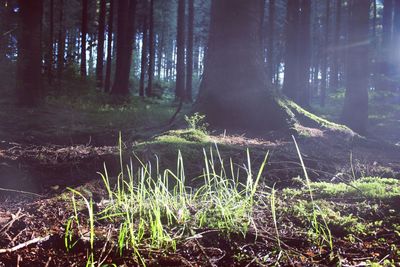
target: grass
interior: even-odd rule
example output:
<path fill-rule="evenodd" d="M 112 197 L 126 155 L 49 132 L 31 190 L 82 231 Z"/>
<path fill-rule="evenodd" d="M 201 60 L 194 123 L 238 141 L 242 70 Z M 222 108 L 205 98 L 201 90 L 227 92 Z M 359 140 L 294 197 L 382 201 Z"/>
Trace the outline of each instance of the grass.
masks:
<path fill-rule="evenodd" d="M 249 150 L 245 153 L 243 164 L 238 165 L 221 153 L 220 146 L 212 145 L 212 140 L 204 131 L 192 128 L 170 131 L 136 147 L 139 153 L 133 153 L 133 158 L 126 167 L 123 163 L 122 140 L 119 141 L 121 169 L 116 178 L 110 176 L 105 166 L 101 176 L 105 190 L 101 201 L 92 202 L 90 193 L 82 193 L 75 189 L 71 189 L 71 197 L 73 214 L 66 223 L 65 244 L 67 250 L 72 250 L 81 239 L 88 243 L 87 266 L 94 266 L 103 260 L 96 247 L 98 243 L 114 244 L 114 249 L 121 257 L 132 256 L 139 265 L 146 265 L 148 254 L 143 255 L 143 251 L 150 253 L 154 251 L 173 252 L 187 240 L 200 238 L 202 232 L 211 230 L 227 237 L 237 234 L 245 238 L 250 231 L 257 236 L 263 225 L 271 225 L 271 233 L 276 241 L 274 252 L 278 254 L 276 261 L 282 260 L 288 255 L 283 221 L 290 220 L 294 222 L 292 231 L 308 239 L 321 253 L 334 250 L 336 238 L 344 238 L 350 242 L 354 242 L 363 236 L 372 235 L 382 227 L 382 221 L 359 218 L 359 212 L 367 213 L 379 209 L 368 202 L 374 200 L 387 201 L 399 196 L 399 183 L 394 179 L 369 177 L 356 179 L 347 183 L 312 182 L 308 176 L 302 157 L 299 146 L 295 143 L 304 175 L 303 188 L 278 189 L 259 186 L 265 182 L 263 173 L 268 155 L 265 156 L 260 164 L 255 164 L 251 159 Z M 354 211 L 341 202 L 334 204 L 329 200 L 334 198 L 347 199 L 362 199 L 355 205 L 362 210 Z M 198 165 L 202 163 L 202 171 L 195 175 L 187 173 L 184 163 L 184 159 Z M 143 152 L 150 147 L 161 155 L 142 160 Z M 237 252 L 235 258 L 245 260 L 254 259 L 246 253 Z M 258 217 L 260 209 L 271 214 L 270 220 L 265 221 L 265 217 Z M 161 161 L 163 157 L 176 159 L 175 163 L 168 161 L 167 167 L 162 166 Z M 105 239 L 105 229 L 112 229 L 112 234 Z M 262 262 L 268 257 L 264 255 L 255 260 Z M 200 147 L 212 146 L 208 151 Z M 254 165 L 259 165 L 255 172 Z M 395 214 L 392 219 L 396 220 Z"/>
<path fill-rule="evenodd" d="M 84 231 L 82 211 L 78 211 L 75 197 L 80 197 L 88 212 L 87 221 L 90 247 L 89 266 L 94 264 L 94 256 L 95 224 L 109 224 L 117 228 L 116 238 L 120 255 L 125 251 L 133 251 L 140 264 L 146 265 L 140 254 L 140 248 L 175 250 L 178 242 L 183 239 L 195 235 L 198 229 L 216 229 L 227 235 L 234 233 L 245 235 L 252 223 L 255 203 L 255 197 L 261 176 L 267 160 L 267 154 L 258 170 L 254 172 L 251 165 L 250 152 L 247 151 L 247 164 L 238 170 L 231 160 L 227 165 L 220 155 L 217 145 L 208 152 L 203 149 L 204 161 L 203 174 L 197 178 L 203 180 L 203 185 L 196 189 L 186 185 L 186 178 L 182 155 L 179 151 L 175 170 L 167 169 L 161 170 L 157 161 L 155 166 L 143 162 L 136 156 L 136 160 L 140 162 L 140 167 L 134 171 L 132 163 L 122 169 L 118 176 L 116 183 L 112 186 L 106 167 L 101 175 L 107 192 L 106 197 L 102 202 L 97 204 L 99 211 L 94 212 L 92 200 L 88 199 L 82 194 L 71 188 L 74 211 L 73 215 L 66 224 L 65 242 L 68 251 L 78 242 L 73 237 L 73 233 L 77 233 L 78 239 L 83 238 L 88 234 Z M 244 183 L 240 182 L 239 175 L 242 171 L 246 178 Z"/>

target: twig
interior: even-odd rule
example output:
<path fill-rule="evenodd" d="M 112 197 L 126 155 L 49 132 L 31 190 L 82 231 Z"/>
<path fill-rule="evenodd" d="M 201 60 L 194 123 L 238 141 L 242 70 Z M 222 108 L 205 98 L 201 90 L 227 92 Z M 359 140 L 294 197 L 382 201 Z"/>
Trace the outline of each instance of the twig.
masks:
<path fill-rule="evenodd" d="M 43 197 L 43 195 L 38 194 L 31 192 L 24 191 L 11 189 L 1 188 L 0 187 L 0 191 L 11 192 L 25 194 L 32 195 L 38 197 Z"/>
<path fill-rule="evenodd" d="M 50 263 L 52 259 L 51 255 L 46 263 L 45 267 L 51 266 L 50 265 Z"/>
<path fill-rule="evenodd" d="M 20 244 L 11 248 L 1 249 L 0 250 L 0 254 L 9 253 L 14 252 L 18 250 L 26 247 L 30 245 L 47 241 L 50 239 L 51 235 L 48 235 L 44 237 L 38 237 L 28 241 Z"/>
<path fill-rule="evenodd" d="M 216 267 L 216 263 L 215 265 L 213 262 L 207 254 L 204 249 L 199 242 L 198 239 L 194 239 L 194 240 L 201 251 L 203 255 L 204 255 L 208 262 L 209 262 L 210 266 L 215 267 Z"/>
<path fill-rule="evenodd" d="M 25 216 L 26 215 L 21 215 L 20 217 L 21 209 L 18 209 L 17 213 L 13 216 L 12 220 L 11 220 L 5 225 L 4 226 L 4 227 L 0 229 L 0 233 L 4 232 L 8 232 L 9 228 L 10 229 L 14 222 Z"/>

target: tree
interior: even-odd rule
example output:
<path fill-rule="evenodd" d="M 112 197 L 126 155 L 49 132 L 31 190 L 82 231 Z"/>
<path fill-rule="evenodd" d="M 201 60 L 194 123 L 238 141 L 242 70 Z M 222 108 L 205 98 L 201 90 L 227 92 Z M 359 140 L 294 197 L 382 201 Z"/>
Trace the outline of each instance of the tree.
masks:
<path fill-rule="evenodd" d="M 368 58 L 369 44 L 364 41 L 369 39 L 369 20 L 370 2 L 362 0 L 352 0 L 350 7 L 350 16 L 348 25 L 349 29 L 347 61 L 347 73 L 345 101 L 342 113 L 342 122 L 358 133 L 365 134 L 368 120 L 368 81 L 369 71 L 367 66 L 369 65 Z"/>
<path fill-rule="evenodd" d="M 149 41 L 149 59 L 148 80 L 148 84 L 146 92 L 146 96 L 150 97 L 153 95 L 152 91 L 154 75 L 155 65 L 155 42 L 154 37 L 155 39 L 154 32 L 154 0 L 150 0 L 149 11 L 149 37 L 148 35 Z"/>
<path fill-rule="evenodd" d="M 148 61 L 148 22 L 147 11 L 145 7 L 146 12 L 143 16 L 142 29 L 142 41 L 141 62 L 141 69 L 139 85 L 139 96 L 144 97 L 145 93 L 145 83 L 146 69 Z"/>
<path fill-rule="evenodd" d="M 54 42 L 54 0 L 50 0 L 49 13 L 49 26 L 48 55 L 48 64 L 47 66 L 48 82 L 50 85 L 52 84 L 53 76 L 54 53 L 54 48 L 53 50 Z"/>
<path fill-rule="evenodd" d="M 328 0 L 326 3 L 325 24 L 325 34 L 323 43 L 324 51 L 323 49 L 322 64 L 321 70 L 322 72 L 322 82 L 320 96 L 320 106 L 324 107 L 325 105 L 327 86 L 328 88 L 328 56 L 329 36 L 329 31 L 330 11 L 330 3 Z"/>
<path fill-rule="evenodd" d="M 245 1 L 241 0 L 221 0 L 212 2 L 211 13 L 211 21 L 208 45 L 203 76 L 198 97 L 193 110 L 205 114 L 211 125 L 225 129 L 239 129 L 251 131 L 259 131 L 283 129 L 288 129 L 289 116 L 286 111 L 268 89 L 268 82 L 264 71 L 263 52 L 261 40 L 261 32 L 263 11 L 260 7 L 264 0 Z"/>
<path fill-rule="evenodd" d="M 274 74 L 274 59 L 273 61 L 274 55 L 274 41 L 275 29 L 274 25 L 275 21 L 275 0 L 269 0 L 269 6 L 268 27 L 268 32 L 267 53 L 267 71 L 268 77 L 271 82 L 273 82 Z"/>
<path fill-rule="evenodd" d="M 32 106 L 37 104 L 41 91 L 42 84 L 41 79 L 41 61 L 42 59 L 41 34 L 42 10 L 43 0 L 37 0 L 33 1 L 29 0 L 19 0 L 19 15 L 20 19 L 18 41 L 18 55 L 16 81 L 17 100 L 19 105 L 28 106 Z"/>
<path fill-rule="evenodd" d="M 106 6 L 106 0 L 100 0 L 100 6 L 99 15 L 98 22 L 99 20 L 98 31 L 98 40 L 97 51 L 96 70 L 96 74 L 97 86 L 99 89 L 102 88 L 103 84 L 103 76 L 104 54 L 104 50 L 105 28 Z"/>
<path fill-rule="evenodd" d="M 333 57 L 332 60 L 332 71 L 330 76 L 331 80 L 331 84 L 330 85 L 333 90 L 337 90 L 339 87 L 339 61 L 340 53 L 339 48 L 340 38 L 341 22 L 342 0 L 336 0 L 335 24 L 334 39 Z"/>
<path fill-rule="evenodd" d="M 299 25 L 299 29 L 297 35 L 297 45 L 300 47 L 297 49 L 298 65 L 298 69 L 297 98 L 294 100 L 303 107 L 310 107 L 310 86 L 309 82 L 310 78 L 310 55 L 311 57 L 310 48 L 311 35 L 310 28 L 311 2 L 311 0 L 301 0 L 300 4 Z"/>
<path fill-rule="evenodd" d="M 294 100 L 298 99 L 296 89 L 298 88 L 297 71 L 298 62 L 297 41 L 297 29 L 299 22 L 299 16 L 300 0 L 291 0 L 287 2 L 286 25 L 286 40 L 285 63 L 285 68 L 283 89 L 283 93 L 288 97 Z"/>
<path fill-rule="evenodd" d="M 65 1 L 61 0 L 59 2 L 59 26 L 58 39 L 57 60 L 57 75 L 58 81 L 61 85 L 62 74 L 64 69 L 64 65 L 65 57 L 64 59 L 65 41 L 65 36 L 64 15 L 64 2 Z"/>
<path fill-rule="evenodd" d="M 109 14 L 108 22 L 107 37 L 107 49 L 106 70 L 106 75 L 105 79 L 104 90 L 106 92 L 110 92 L 111 82 L 112 54 L 113 33 L 114 10 L 114 1 L 112 0 L 110 1 Z"/>
<path fill-rule="evenodd" d="M 175 97 L 182 100 L 185 96 L 185 0 L 178 0 L 178 7 L 177 30 L 177 55 L 176 76 L 176 84 Z"/>
<path fill-rule="evenodd" d="M 185 97 L 187 101 L 192 102 L 193 100 L 192 92 L 193 90 L 193 53 L 194 31 L 194 0 L 189 0 L 188 7 L 188 24 L 187 45 L 187 49 L 186 82 L 186 90 Z"/>
<path fill-rule="evenodd" d="M 129 95 L 129 77 L 131 64 L 132 60 L 133 44 L 135 28 L 134 25 L 136 9 L 136 0 L 120 0 L 118 4 L 117 47 L 116 67 L 114 83 L 111 93 L 118 95 Z"/>
<path fill-rule="evenodd" d="M 88 22 L 88 0 L 82 0 L 82 7 L 81 28 L 81 74 L 82 78 L 86 78 L 87 74 L 86 67 L 86 56 L 87 42 Z"/>

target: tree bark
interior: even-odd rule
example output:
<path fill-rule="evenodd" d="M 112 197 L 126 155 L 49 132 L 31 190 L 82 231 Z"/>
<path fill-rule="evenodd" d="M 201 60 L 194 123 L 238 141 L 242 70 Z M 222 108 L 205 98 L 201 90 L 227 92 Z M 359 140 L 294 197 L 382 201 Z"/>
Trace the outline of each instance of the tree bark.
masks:
<path fill-rule="evenodd" d="M 285 24 L 286 38 L 285 65 L 284 74 L 283 93 L 288 97 L 294 100 L 298 99 L 296 90 L 298 87 L 298 74 L 297 70 L 298 62 L 298 58 L 297 33 L 299 21 L 299 16 L 300 0 L 291 0 L 287 3 L 286 26 Z"/>
<path fill-rule="evenodd" d="M 153 94 L 153 84 L 155 65 L 155 55 L 154 24 L 154 0 L 150 0 L 149 11 L 149 60 L 148 79 L 148 83 L 147 87 L 146 94 L 147 97 L 151 97 Z"/>
<path fill-rule="evenodd" d="M 185 99 L 185 0 L 178 0 L 178 7 L 177 30 L 177 54 L 176 77 L 176 86 L 175 95 L 176 99 Z"/>
<path fill-rule="evenodd" d="M 347 70 L 346 89 L 345 100 L 342 115 L 342 122 L 358 133 L 365 134 L 366 132 L 368 117 L 368 77 L 369 75 L 368 64 L 369 66 L 368 57 L 369 44 L 365 42 L 369 36 L 369 17 L 370 5 L 369 1 L 359 0 L 352 0 L 351 8 L 351 12 L 349 20 L 349 34 L 347 60 Z"/>
<path fill-rule="evenodd" d="M 275 0 L 269 0 L 269 7 L 268 28 L 268 33 L 267 54 L 267 71 L 268 77 L 271 82 L 274 82 L 274 69 L 275 71 L 274 65 L 275 67 L 274 58 L 274 41 L 275 29 L 274 25 L 275 21 Z"/>
<path fill-rule="evenodd" d="M 144 97 L 145 93 L 145 79 L 148 60 L 148 30 L 147 15 L 146 13 L 143 17 L 142 28 L 142 41 L 141 62 L 141 68 L 139 90 L 139 96 Z"/>
<path fill-rule="evenodd" d="M 332 90 L 337 90 L 339 87 L 339 65 L 341 53 L 341 51 L 339 48 L 340 42 L 341 22 L 342 4 L 342 0 L 336 0 L 336 4 L 335 23 L 334 44 L 333 51 L 333 57 L 331 77 L 331 82 L 330 87 L 331 85 Z"/>
<path fill-rule="evenodd" d="M 97 49 L 96 70 L 96 74 L 97 86 L 100 90 L 101 89 L 103 85 L 103 78 L 104 56 L 104 51 L 105 29 L 106 7 L 106 0 L 100 0 L 100 8 L 98 22 L 99 22 L 98 31 L 98 42 Z"/>
<path fill-rule="evenodd" d="M 187 52 L 186 85 L 186 90 L 185 99 L 190 102 L 194 101 L 193 100 L 193 92 L 192 94 L 193 88 L 193 54 L 194 32 L 194 0 L 189 0 L 188 7 L 188 26 L 187 47 Z"/>
<path fill-rule="evenodd" d="M 302 0 L 300 4 L 301 11 L 300 16 L 299 28 L 297 42 L 299 46 L 297 51 L 298 55 L 298 81 L 297 100 L 298 101 L 294 100 L 303 107 L 309 108 L 310 104 L 310 82 L 309 84 L 310 76 L 310 62 L 311 51 L 310 47 L 311 37 L 310 27 L 311 5 L 311 0 Z"/>
<path fill-rule="evenodd" d="M 87 75 L 86 64 L 86 56 L 87 42 L 88 12 L 88 0 L 82 0 L 82 6 L 81 27 L 81 68 L 80 66 L 81 73 L 81 77 L 85 79 Z"/>
<path fill-rule="evenodd" d="M 48 64 L 47 68 L 48 74 L 47 72 L 48 78 L 48 84 L 52 84 L 53 78 L 53 74 L 54 54 L 54 6 L 54 0 L 50 0 L 49 13 L 49 33 L 48 52 Z"/>
<path fill-rule="evenodd" d="M 60 0 L 59 5 L 60 5 L 59 14 L 59 28 L 58 37 L 57 58 L 57 74 L 58 82 L 61 86 L 61 81 L 64 68 L 64 64 L 65 58 L 64 60 L 65 44 L 65 36 L 64 15 L 64 1 Z"/>
<path fill-rule="evenodd" d="M 194 110 L 207 115 L 207 120 L 212 126 L 224 129 L 230 129 L 252 131 L 261 131 L 283 129 L 288 129 L 287 114 L 272 94 L 267 89 L 268 84 L 263 59 L 263 49 L 261 43 L 261 31 L 262 11 L 259 7 L 263 0 L 244 1 L 240 0 L 221 0 L 219 1 L 212 1 L 210 30 L 203 77 Z"/>
<path fill-rule="evenodd" d="M 41 35 L 42 9 L 43 1 L 39 0 L 34 1 L 30 0 L 19 0 L 19 15 L 20 19 L 18 41 L 18 54 L 16 80 L 17 101 L 19 105 L 26 106 L 33 106 L 37 104 L 41 93 L 42 84 L 41 77 L 41 62 L 42 58 Z"/>
<path fill-rule="evenodd" d="M 129 80 L 130 70 L 132 59 L 133 46 L 134 36 L 134 25 L 136 9 L 136 0 L 120 0 L 118 3 L 118 23 L 117 44 L 117 48 L 116 69 L 114 83 L 111 94 L 122 95 L 129 95 Z"/>
<path fill-rule="evenodd" d="M 328 70 L 329 42 L 330 12 L 330 1 L 327 1 L 326 4 L 325 25 L 324 38 L 322 54 L 322 81 L 320 95 L 320 106 L 323 107 L 325 106 L 326 95 L 328 84 Z"/>
<path fill-rule="evenodd" d="M 104 91 L 106 92 L 110 92 L 111 82 L 111 76 L 112 60 L 112 56 L 113 36 L 113 31 L 114 11 L 114 0 L 110 0 L 109 15 L 108 21 L 107 38 L 107 51 L 106 70 L 106 74 L 104 87 Z"/>

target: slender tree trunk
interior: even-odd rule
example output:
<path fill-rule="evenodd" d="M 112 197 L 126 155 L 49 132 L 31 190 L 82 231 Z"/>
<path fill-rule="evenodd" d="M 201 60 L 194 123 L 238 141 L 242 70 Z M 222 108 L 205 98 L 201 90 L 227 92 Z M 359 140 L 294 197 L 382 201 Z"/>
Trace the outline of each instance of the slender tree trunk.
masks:
<path fill-rule="evenodd" d="M 194 31 L 194 0 L 189 0 L 188 7 L 188 26 L 187 47 L 187 52 L 186 85 L 186 90 L 185 99 L 190 102 L 194 101 L 193 100 L 192 89 L 193 91 L 193 53 Z"/>
<path fill-rule="evenodd" d="M 54 54 L 54 0 L 50 0 L 49 13 L 49 35 L 48 54 L 48 64 L 47 68 L 48 74 L 47 72 L 48 78 L 48 82 L 51 86 L 53 79 L 53 74 Z"/>
<path fill-rule="evenodd" d="M 297 103 L 304 107 L 310 107 L 310 82 L 309 84 L 310 76 L 310 62 L 311 50 L 310 46 L 311 38 L 310 22 L 311 12 L 311 0 L 302 0 L 300 7 L 301 8 L 300 19 L 297 43 L 299 44 L 298 55 L 298 87 L 299 89 L 297 95 Z"/>
<path fill-rule="evenodd" d="M 144 97 L 145 93 L 145 79 L 148 60 L 148 30 L 147 15 L 146 13 L 143 17 L 142 30 L 142 39 L 141 68 L 140 78 L 139 91 L 139 96 Z"/>
<path fill-rule="evenodd" d="M 275 67 L 274 58 L 274 42 L 275 36 L 274 38 L 275 32 L 275 25 L 274 27 L 275 19 L 275 0 L 269 0 L 269 7 L 268 28 L 268 36 L 267 57 L 267 71 L 268 77 L 271 82 L 274 82 L 274 69 L 275 71 L 274 65 Z"/>
<path fill-rule="evenodd" d="M 298 99 L 297 98 L 297 93 L 296 91 L 299 85 L 297 77 L 298 77 L 297 67 L 298 65 L 298 58 L 297 35 L 299 20 L 299 16 L 300 0 L 291 0 L 287 3 L 286 26 L 285 24 L 286 38 L 285 65 L 284 74 L 283 93 L 288 97 L 294 100 Z"/>
<path fill-rule="evenodd" d="M 150 4 L 149 6 L 150 10 L 149 15 L 149 59 L 148 80 L 148 84 L 146 92 L 146 96 L 151 97 L 153 94 L 153 84 L 155 65 L 155 55 L 154 24 L 154 0 L 150 0 Z"/>
<path fill-rule="evenodd" d="M 158 58 L 157 64 L 158 62 L 157 70 L 157 74 L 158 80 L 161 80 L 161 75 L 163 64 L 163 59 L 165 40 L 165 22 L 164 20 L 161 32 L 161 36 L 158 43 L 158 53 L 157 60 Z"/>
<path fill-rule="evenodd" d="M 325 24 L 325 29 L 324 33 L 325 33 L 324 37 L 322 53 L 322 80 L 320 96 L 320 106 L 324 107 L 325 106 L 326 94 L 328 86 L 328 69 L 327 71 L 328 65 L 328 59 L 329 53 L 328 49 L 329 45 L 329 38 L 330 30 L 329 32 L 330 24 L 330 1 L 326 1 L 326 5 Z"/>
<path fill-rule="evenodd" d="M 185 0 L 178 0 L 178 7 L 177 30 L 177 54 L 176 77 L 176 84 L 175 97 L 178 99 L 185 99 Z"/>
<path fill-rule="evenodd" d="M 334 42 L 333 53 L 333 57 L 331 77 L 331 86 L 332 90 L 337 90 L 339 87 L 339 66 L 341 51 L 339 48 L 340 42 L 341 22 L 342 4 L 342 0 L 336 0 L 336 4 L 335 25 Z"/>
<path fill-rule="evenodd" d="M 104 91 L 106 92 L 110 92 L 111 82 L 111 76 L 112 60 L 112 56 L 113 36 L 113 31 L 114 11 L 114 0 L 110 0 L 109 15 L 108 21 L 107 44 L 107 51 L 106 74 L 104 87 Z"/>
<path fill-rule="evenodd" d="M 20 19 L 18 41 L 18 54 L 16 80 L 16 88 L 18 104 L 24 106 L 33 106 L 37 104 L 41 93 L 42 84 L 41 79 L 41 59 L 42 54 L 41 39 L 42 6 L 44 1 L 40 0 L 32 1 L 30 0 L 18 0 Z"/>
<path fill-rule="evenodd" d="M 117 45 L 117 50 L 116 69 L 114 83 L 111 94 L 122 95 L 129 95 L 129 79 L 133 48 L 134 34 L 135 29 L 134 25 L 136 9 L 136 0 L 120 0 L 118 3 L 118 22 Z"/>
<path fill-rule="evenodd" d="M 103 77 L 104 55 L 104 49 L 105 29 L 106 7 L 106 0 L 100 0 L 100 10 L 99 15 L 98 38 L 97 53 L 96 68 L 96 74 L 97 86 L 100 90 L 103 86 Z"/>
<path fill-rule="evenodd" d="M 347 60 L 347 70 L 346 89 L 345 100 L 342 115 L 342 122 L 358 133 L 365 134 L 366 132 L 368 117 L 368 80 L 369 72 L 368 68 L 369 64 L 368 59 L 369 44 L 364 41 L 368 40 L 369 32 L 369 20 L 370 2 L 362 0 L 352 0 L 351 9 L 351 13 L 349 21 L 349 34 Z M 354 44 L 362 44 L 360 45 L 352 45 Z"/>
<path fill-rule="evenodd" d="M 87 74 L 86 59 L 87 41 L 88 13 L 88 0 L 82 0 L 82 6 L 81 27 L 81 69 L 80 67 L 81 72 L 81 76 L 82 78 L 86 78 Z"/>
<path fill-rule="evenodd" d="M 382 21 L 382 50 L 381 48 L 382 54 L 382 59 L 380 63 L 380 69 L 379 73 L 380 73 L 378 89 L 386 89 L 386 82 L 389 78 L 390 66 L 389 68 L 392 55 L 392 50 L 391 52 L 392 47 L 393 33 L 393 0 L 384 0 L 383 16 Z"/>
<path fill-rule="evenodd" d="M 64 68 L 64 64 L 65 58 L 64 60 L 65 46 L 65 36 L 64 15 L 64 0 L 60 0 L 59 5 L 60 5 L 59 14 L 59 28 L 58 37 L 57 58 L 57 76 L 59 84 L 61 85 L 61 81 Z"/>

